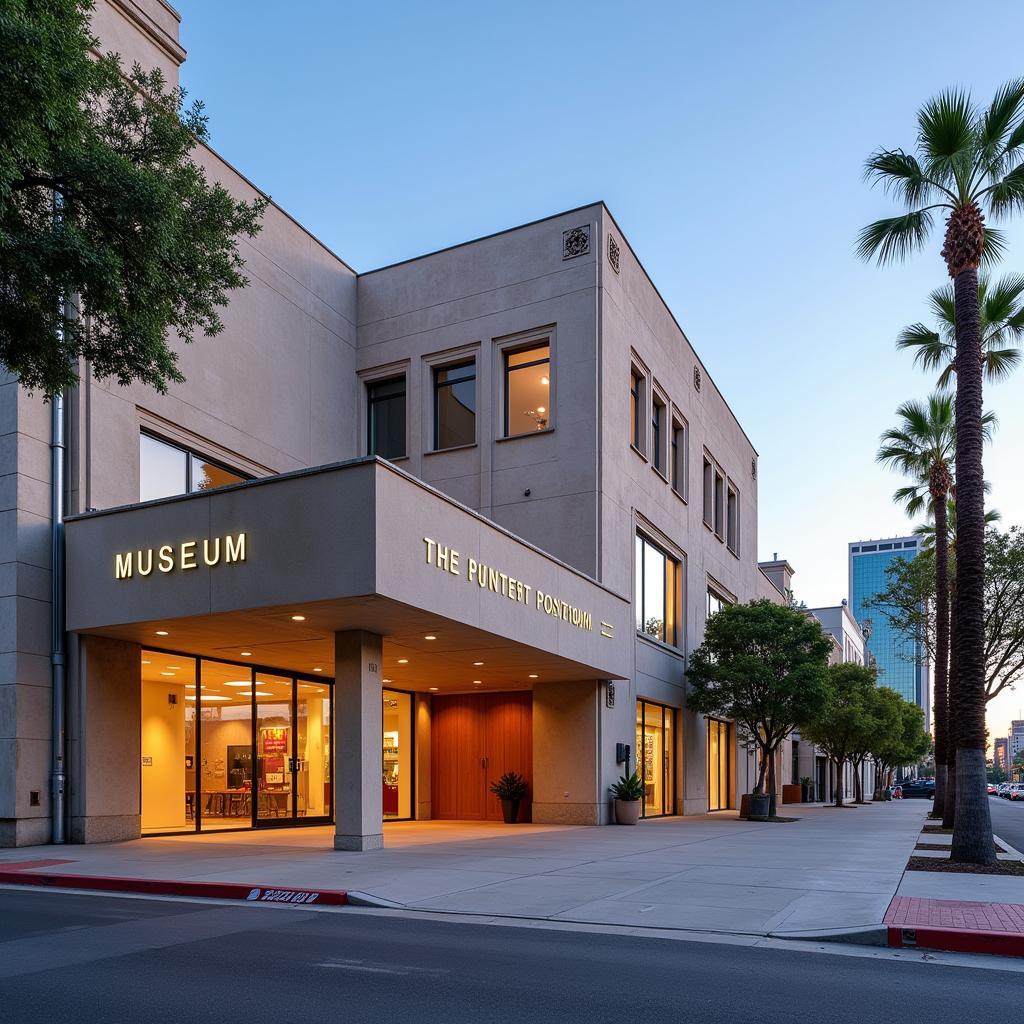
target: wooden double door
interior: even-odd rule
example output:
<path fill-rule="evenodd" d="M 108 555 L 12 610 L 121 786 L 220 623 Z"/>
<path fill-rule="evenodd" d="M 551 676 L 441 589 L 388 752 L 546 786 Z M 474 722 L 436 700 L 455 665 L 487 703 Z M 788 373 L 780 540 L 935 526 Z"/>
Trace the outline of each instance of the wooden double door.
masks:
<path fill-rule="evenodd" d="M 527 797 L 521 805 L 519 821 L 529 821 L 532 795 L 532 693 L 528 691 L 507 692 L 436 696 L 432 700 L 431 736 L 432 817 L 436 819 L 479 820 L 501 820 L 502 808 L 498 799 L 490 790 L 490 784 L 510 770 L 525 777 L 530 786 Z"/>

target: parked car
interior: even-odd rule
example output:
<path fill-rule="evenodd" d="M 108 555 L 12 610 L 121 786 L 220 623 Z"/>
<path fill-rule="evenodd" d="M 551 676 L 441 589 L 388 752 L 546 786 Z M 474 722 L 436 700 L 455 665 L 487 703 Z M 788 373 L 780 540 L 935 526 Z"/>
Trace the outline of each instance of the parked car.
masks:
<path fill-rule="evenodd" d="M 987 784 L 987 791 L 988 795 L 994 795 L 997 791 L 996 785 L 991 782 Z"/>
<path fill-rule="evenodd" d="M 1011 786 L 1008 794 L 1010 801 L 1024 800 L 1024 784 L 1019 783 Z"/>
<path fill-rule="evenodd" d="M 903 791 L 903 798 L 920 798 L 933 799 L 935 794 L 935 785 L 934 780 L 922 779 L 905 782 L 902 787 Z"/>
<path fill-rule="evenodd" d="M 997 787 L 997 796 L 1007 798 L 1012 784 L 1008 782 L 1002 782 Z"/>

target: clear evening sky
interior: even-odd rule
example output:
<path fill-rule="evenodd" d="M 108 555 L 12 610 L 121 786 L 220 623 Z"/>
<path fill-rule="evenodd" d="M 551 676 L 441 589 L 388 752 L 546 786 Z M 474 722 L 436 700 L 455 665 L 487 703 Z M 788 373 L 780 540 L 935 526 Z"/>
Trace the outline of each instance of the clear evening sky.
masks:
<path fill-rule="evenodd" d="M 846 542 L 907 532 L 914 526 L 890 500 L 898 478 L 874 464 L 877 441 L 901 400 L 926 397 L 933 382 L 892 346 L 898 329 L 926 316 L 925 297 L 945 281 L 940 228 L 928 249 L 905 266 L 881 269 L 860 263 L 852 253 L 858 228 L 894 208 L 862 181 L 863 160 L 876 146 L 912 146 L 916 108 L 942 87 L 959 84 L 986 101 L 1003 81 L 1023 73 L 1024 8 L 1014 3 L 892 2 L 547 3 L 372 3 L 173 0 L 183 16 L 184 86 L 208 105 L 214 147 L 357 270 L 367 270 L 600 199 L 607 203 L 759 451 L 759 557 L 785 556 L 794 565 L 796 594 L 811 606 L 835 604 L 847 595 Z M 985 468 L 1004 525 L 1024 522 L 1024 370 L 987 393 L 1001 424 Z M 1024 703 L 1024 687 L 990 706 L 990 729 L 999 736 Z M 1007 272 L 1024 270 L 1023 219 L 1010 227 Z"/>

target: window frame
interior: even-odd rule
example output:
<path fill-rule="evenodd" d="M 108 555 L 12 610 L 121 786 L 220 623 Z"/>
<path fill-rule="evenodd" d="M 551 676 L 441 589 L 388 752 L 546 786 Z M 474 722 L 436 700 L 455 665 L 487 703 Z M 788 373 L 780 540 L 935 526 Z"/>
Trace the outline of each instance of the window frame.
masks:
<path fill-rule="evenodd" d="M 683 595 L 683 568 L 686 556 L 679 557 L 652 536 L 639 525 L 635 528 L 634 551 L 634 623 L 638 637 L 678 650 L 682 649 L 685 630 L 682 618 L 685 613 Z M 664 616 L 662 620 L 663 636 L 652 635 L 640 627 L 646 618 L 644 603 L 646 559 L 643 555 L 644 546 L 649 546 L 665 559 L 665 572 L 663 580 L 663 594 Z M 669 621 L 671 621 L 671 637 L 669 633 Z M 668 602 L 671 593 L 671 610 Z"/>
<path fill-rule="evenodd" d="M 502 429 L 501 440 L 531 436 L 538 433 L 545 433 L 554 429 L 554 405 L 553 401 L 554 387 L 553 364 L 552 358 L 553 348 L 551 336 L 534 337 L 529 342 L 512 344 L 501 349 L 502 369 Z M 547 422 L 543 428 L 513 434 L 509 432 L 510 375 L 518 370 L 548 364 L 548 393 Z M 546 357 L 510 367 L 509 362 L 510 357 L 544 347 L 548 348 Z"/>
<path fill-rule="evenodd" d="M 403 369 L 397 372 L 369 378 L 363 380 L 366 409 L 366 451 L 368 456 L 377 455 L 373 442 L 373 415 L 375 406 L 385 401 L 393 400 L 398 396 L 394 395 L 379 399 L 373 399 L 371 392 L 375 388 L 401 380 L 403 385 L 401 395 L 405 416 L 403 444 L 403 451 L 401 455 L 389 456 L 377 456 L 392 461 L 409 458 L 409 384 L 407 371 Z"/>
<path fill-rule="evenodd" d="M 647 379 L 645 371 L 634 361 L 631 366 L 631 380 L 630 393 L 632 408 L 632 416 L 630 441 L 631 447 L 640 455 L 646 459 L 646 430 L 644 425 L 646 421 L 646 402 L 647 390 L 646 383 Z"/>
<path fill-rule="evenodd" d="M 652 394 L 650 422 L 651 421 L 651 466 L 663 479 L 668 480 L 668 463 L 669 437 L 668 422 L 669 402 L 667 397 L 657 384 L 653 382 L 651 390 Z"/>
<path fill-rule="evenodd" d="M 171 497 L 201 493 L 205 490 L 213 490 L 246 482 L 255 478 L 251 473 L 235 468 L 219 459 L 208 456 L 203 452 L 192 446 L 171 440 L 142 424 L 139 428 L 140 442 L 143 436 L 185 455 L 185 490 L 159 498 L 147 499 L 138 498 L 140 502 L 162 500 Z M 193 463 L 195 459 L 205 462 L 223 471 L 239 478 L 239 480 L 213 488 L 194 488 L 194 476 Z M 140 443 L 139 448 L 140 490 L 141 488 L 141 473 L 142 447 Z"/>
<path fill-rule="evenodd" d="M 739 491 L 732 479 L 726 477 L 726 507 L 725 511 L 726 543 L 727 548 L 734 556 L 739 557 L 740 551 L 740 496 Z"/>
<path fill-rule="evenodd" d="M 479 420 L 479 360 L 475 352 L 440 362 L 431 364 L 430 370 L 432 389 L 432 413 L 433 423 L 431 451 L 436 452 L 452 451 L 478 444 Z M 473 411 L 474 427 L 472 440 L 444 447 L 438 446 L 439 410 L 438 396 L 441 388 L 451 387 L 459 383 L 464 383 L 472 379 L 474 387 L 474 407 Z M 461 369 L 465 367 L 472 367 L 472 376 L 453 381 L 438 382 L 440 373 Z"/>
<path fill-rule="evenodd" d="M 686 419 L 673 408 L 671 422 L 670 457 L 670 478 L 672 489 L 684 502 L 688 502 L 689 442 L 689 428 Z"/>

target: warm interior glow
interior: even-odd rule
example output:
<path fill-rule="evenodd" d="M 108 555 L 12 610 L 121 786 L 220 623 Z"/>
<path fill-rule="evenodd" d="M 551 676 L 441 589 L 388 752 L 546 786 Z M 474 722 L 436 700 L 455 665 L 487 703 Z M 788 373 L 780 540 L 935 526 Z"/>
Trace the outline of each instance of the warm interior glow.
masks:
<path fill-rule="evenodd" d="M 164 630 L 157 630 L 156 632 L 155 630 L 155 635 L 162 636 L 167 636 L 169 635 L 168 631 Z"/>
<path fill-rule="evenodd" d="M 291 616 L 292 621 L 299 622 L 305 621 L 306 616 L 297 614 Z"/>

